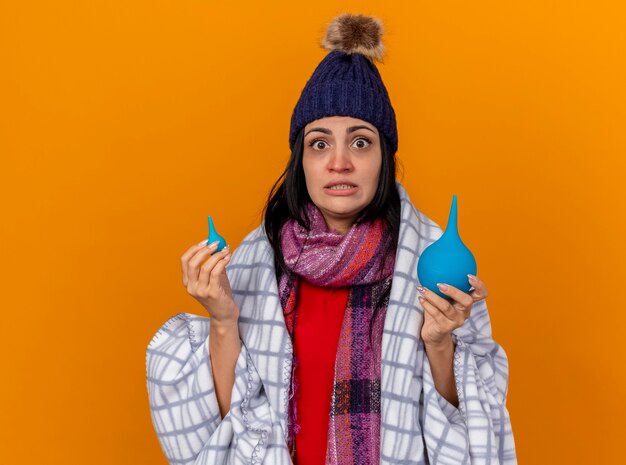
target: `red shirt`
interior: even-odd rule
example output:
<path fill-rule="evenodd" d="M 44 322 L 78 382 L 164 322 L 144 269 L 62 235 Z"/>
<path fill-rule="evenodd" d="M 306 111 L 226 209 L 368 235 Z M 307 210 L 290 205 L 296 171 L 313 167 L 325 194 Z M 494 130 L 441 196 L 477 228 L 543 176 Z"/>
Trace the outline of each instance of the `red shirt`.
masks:
<path fill-rule="evenodd" d="M 327 434 L 333 385 L 335 360 L 342 323 L 348 297 L 348 288 L 328 288 L 316 286 L 302 279 L 300 291 L 297 320 L 295 326 L 295 340 L 294 349 L 299 361 L 295 374 L 298 385 L 296 404 L 300 431 L 296 436 L 296 460 L 298 465 L 324 465 L 327 451 Z"/>

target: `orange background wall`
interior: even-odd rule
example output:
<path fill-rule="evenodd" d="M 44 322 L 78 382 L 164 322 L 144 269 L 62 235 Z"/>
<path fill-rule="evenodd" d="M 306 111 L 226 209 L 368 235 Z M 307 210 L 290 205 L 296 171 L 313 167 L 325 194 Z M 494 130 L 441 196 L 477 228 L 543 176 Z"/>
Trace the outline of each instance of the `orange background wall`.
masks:
<path fill-rule="evenodd" d="M 0 168 L 2 271 L 0 461 L 7 464 L 166 464 L 151 424 L 145 381 L 145 348 L 154 332 L 170 316 L 181 311 L 206 314 L 181 285 L 180 254 L 207 235 L 206 215 L 212 214 L 219 231 L 235 247 L 259 222 L 264 199 L 287 162 L 290 115 L 305 83 L 326 52 L 317 45 L 330 18 L 345 11 L 377 15 L 385 24 L 386 64 L 378 64 L 398 116 L 400 178 L 418 207 L 445 228 L 452 194 L 459 195 L 460 235 L 477 257 L 478 273 L 491 290 L 488 301 L 495 339 L 506 349 L 510 366 L 508 404 L 520 464 L 618 464 L 624 436 L 626 352 L 624 348 L 625 214 L 626 91 L 624 13 L 618 1 L 555 2 L 537 1 L 289 2 L 145 1 L 3 1 L 0 7 Z"/>

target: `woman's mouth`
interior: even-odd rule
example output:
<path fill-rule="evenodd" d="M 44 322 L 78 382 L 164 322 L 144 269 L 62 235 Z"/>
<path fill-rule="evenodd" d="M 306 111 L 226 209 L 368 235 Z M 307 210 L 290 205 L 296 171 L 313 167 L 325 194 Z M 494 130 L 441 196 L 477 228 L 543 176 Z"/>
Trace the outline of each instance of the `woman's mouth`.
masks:
<path fill-rule="evenodd" d="M 353 194 L 357 191 L 358 187 L 345 184 L 340 184 L 330 187 L 325 187 L 324 190 L 328 195 L 337 196 L 348 196 Z"/>

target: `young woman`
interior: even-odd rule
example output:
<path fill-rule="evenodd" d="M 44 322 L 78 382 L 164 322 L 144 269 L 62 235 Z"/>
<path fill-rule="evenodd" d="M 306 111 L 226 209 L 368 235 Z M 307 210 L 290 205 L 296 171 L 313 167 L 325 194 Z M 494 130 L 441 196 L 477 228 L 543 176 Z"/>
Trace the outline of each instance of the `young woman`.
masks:
<path fill-rule="evenodd" d="M 470 279 L 473 289 L 469 294 L 447 285 L 439 288 L 453 300 L 446 300 L 417 284 L 416 267 L 422 251 L 441 236 L 443 230 L 413 205 L 405 189 L 396 179 L 397 128 L 392 105 L 374 61 L 383 57 L 382 24 L 376 17 L 344 14 L 330 22 L 323 45 L 330 50 L 308 81 L 292 114 L 290 133 L 291 159 L 269 195 L 263 223 L 248 235 L 231 255 L 227 249 L 217 253 L 203 242 L 188 249 L 181 258 L 184 285 L 209 313 L 211 319 L 183 312 L 173 316 L 156 333 L 147 348 L 148 389 L 152 419 L 162 449 L 171 464 L 246 464 L 250 463 L 314 465 L 333 464 L 513 464 L 517 462 L 507 403 L 508 363 L 504 350 L 493 339 L 486 305 L 487 287 L 477 276 Z"/>

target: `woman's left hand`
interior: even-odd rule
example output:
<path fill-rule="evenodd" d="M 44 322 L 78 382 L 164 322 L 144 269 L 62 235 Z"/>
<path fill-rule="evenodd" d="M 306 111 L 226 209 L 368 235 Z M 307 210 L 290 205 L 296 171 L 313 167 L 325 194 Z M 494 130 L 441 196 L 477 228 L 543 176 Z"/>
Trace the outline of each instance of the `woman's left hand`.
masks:
<path fill-rule="evenodd" d="M 450 338 L 453 330 L 462 326 L 470 314 L 473 303 L 487 297 L 488 290 L 485 284 L 477 278 L 470 279 L 470 283 L 475 289 L 468 294 L 453 286 L 438 283 L 439 290 L 452 298 L 452 303 L 428 289 L 418 286 L 421 295 L 419 299 L 424 309 L 424 320 L 421 332 L 421 337 L 425 345 L 434 346 L 446 344 Z"/>

